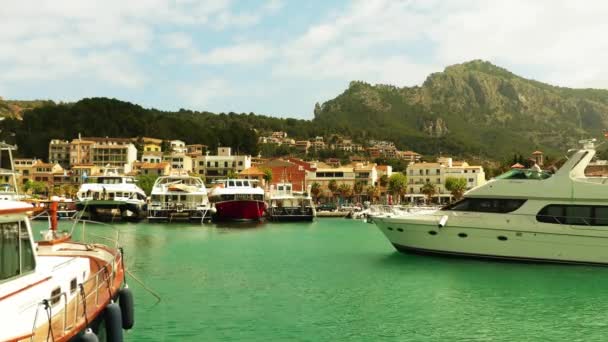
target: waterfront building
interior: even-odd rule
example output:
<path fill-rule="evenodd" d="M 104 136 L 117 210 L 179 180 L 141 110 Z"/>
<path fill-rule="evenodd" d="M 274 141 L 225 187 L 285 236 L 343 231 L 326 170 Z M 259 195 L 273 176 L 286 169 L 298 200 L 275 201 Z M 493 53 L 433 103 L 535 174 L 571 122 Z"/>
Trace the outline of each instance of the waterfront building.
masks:
<path fill-rule="evenodd" d="M 376 185 L 378 179 L 377 164 L 373 163 L 355 163 L 353 167 L 353 171 L 355 175 L 355 183 L 361 183 L 365 186 Z"/>
<path fill-rule="evenodd" d="M 353 167 L 332 167 L 323 163 L 316 163 L 316 169 L 307 172 L 306 177 L 306 185 L 316 183 L 320 184 L 322 193 L 325 193 L 326 196 L 331 196 L 332 194 L 328 186 L 331 181 L 336 181 L 336 185 L 346 184 L 350 186 L 352 190 L 355 183 L 356 177 Z"/>
<path fill-rule="evenodd" d="M 18 172 L 19 183 L 24 184 L 29 180 L 30 180 L 34 172 L 33 165 L 37 163 L 39 160 L 35 158 L 15 158 L 13 161 L 15 172 Z"/>
<path fill-rule="evenodd" d="M 172 151 L 176 153 L 187 153 L 187 148 L 185 142 L 180 140 L 171 140 L 169 143 Z M 164 151 L 167 152 L 171 152 L 169 151 Z"/>
<path fill-rule="evenodd" d="M 267 169 L 271 171 L 273 176 L 270 185 L 276 185 L 280 183 L 292 183 L 292 190 L 298 192 L 305 191 L 308 184 L 306 182 L 306 171 L 313 171 L 311 164 L 296 158 L 284 159 L 279 158 L 270 160 L 258 165 L 261 170 Z"/>
<path fill-rule="evenodd" d="M 156 163 L 150 162 L 134 162 L 133 165 L 133 173 L 144 175 L 161 176 L 166 176 L 170 175 L 172 170 L 170 162 L 160 162 Z"/>
<path fill-rule="evenodd" d="M 218 147 L 217 155 L 212 155 L 208 154 L 201 156 L 195 158 L 194 167 L 195 172 L 203 176 L 207 184 L 211 183 L 217 180 L 224 179 L 228 176 L 229 172 L 238 173 L 250 167 L 251 167 L 251 155 L 232 155 L 231 147 Z"/>
<path fill-rule="evenodd" d="M 91 148 L 94 144 L 94 141 L 84 140 L 80 136 L 76 139 L 73 139 L 70 144 L 70 165 L 87 164 L 92 163 L 91 154 Z"/>
<path fill-rule="evenodd" d="M 437 162 L 428 162 L 410 163 L 407 168 L 408 186 L 408 196 L 411 201 L 424 198 L 424 196 L 421 192 L 421 188 L 427 183 L 433 184 L 436 191 L 435 200 L 440 203 L 451 199 L 451 194 L 445 187 L 445 182 L 448 177 L 459 178 L 465 178 L 467 182 L 466 189 L 468 190 L 477 186 L 485 184 L 485 174 L 482 166 L 469 165 L 466 161 L 454 161 L 448 157 L 437 158 Z"/>
<path fill-rule="evenodd" d="M 162 162 L 163 156 L 162 152 L 158 151 L 144 151 L 142 154 L 141 162 L 154 163 L 158 163 Z"/>
<path fill-rule="evenodd" d="M 186 145 L 187 152 L 186 152 L 188 156 L 192 157 L 190 158 L 195 158 L 204 154 L 206 150 L 207 146 L 202 144 L 189 144 L 191 145 Z"/>
<path fill-rule="evenodd" d="M 91 163 L 86 164 L 80 164 L 72 165 L 71 170 L 72 178 L 72 182 L 78 184 L 86 182 L 89 177 L 99 175 L 101 172 L 101 167 L 98 166 Z"/>
<path fill-rule="evenodd" d="M 70 142 L 66 140 L 56 139 L 52 139 L 49 144 L 49 152 L 48 159 L 50 163 L 57 163 L 64 168 L 68 168 L 70 164 Z"/>
<path fill-rule="evenodd" d="M 265 174 L 263 170 L 255 166 L 252 166 L 242 171 L 238 174 L 238 178 L 241 179 L 245 179 L 254 180 L 258 182 L 257 185 L 261 186 L 262 188 L 266 189 L 266 183 L 264 179 Z"/>
<path fill-rule="evenodd" d="M 63 168 L 59 164 L 45 163 L 39 160 L 32 166 L 32 173 L 30 179 L 34 181 L 48 183 L 51 187 L 53 184 L 54 177 L 53 174 L 56 173 L 63 173 Z"/>
<path fill-rule="evenodd" d="M 132 167 L 132 163 L 136 161 L 137 157 L 137 148 L 131 143 L 121 143 L 114 141 L 109 140 L 97 142 L 91 147 L 91 162 L 95 165 L 102 167 L 116 168 L 125 174 L 131 172 Z"/>
<path fill-rule="evenodd" d="M 172 169 L 177 170 L 188 172 L 192 172 L 193 168 L 193 161 L 191 157 L 185 153 L 181 152 L 173 152 L 168 154 L 163 155 L 163 161 L 169 163 Z"/>

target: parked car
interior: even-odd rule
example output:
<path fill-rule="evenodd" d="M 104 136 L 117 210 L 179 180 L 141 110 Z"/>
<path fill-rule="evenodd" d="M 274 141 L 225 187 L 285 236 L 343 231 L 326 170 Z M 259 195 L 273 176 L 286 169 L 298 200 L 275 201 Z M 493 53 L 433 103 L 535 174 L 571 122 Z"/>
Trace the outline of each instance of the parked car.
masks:
<path fill-rule="evenodd" d="M 335 204 L 331 203 L 325 203 L 320 205 L 315 209 L 318 211 L 335 211 L 337 208 Z"/>

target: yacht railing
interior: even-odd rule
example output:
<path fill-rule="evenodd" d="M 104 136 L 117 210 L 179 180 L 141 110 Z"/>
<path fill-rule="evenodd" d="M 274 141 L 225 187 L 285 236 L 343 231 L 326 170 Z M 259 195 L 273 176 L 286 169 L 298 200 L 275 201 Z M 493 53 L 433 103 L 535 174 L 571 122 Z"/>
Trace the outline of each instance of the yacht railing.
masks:
<path fill-rule="evenodd" d="M 211 205 L 209 203 L 195 202 L 176 202 L 154 203 L 154 202 L 148 205 L 148 211 L 161 210 L 201 210 L 201 208 L 207 208 Z"/>
<path fill-rule="evenodd" d="M 54 339 L 61 337 L 77 326 L 83 320 L 88 325 L 90 319 L 94 319 L 93 314 L 98 310 L 100 306 L 105 306 L 112 298 L 112 285 L 114 284 L 117 274 L 117 268 L 123 264 L 123 256 L 119 249 L 114 249 L 113 261 L 105 264 L 98 271 L 83 282 L 76 285 L 76 288 L 70 288 L 69 291 L 63 291 L 35 304 L 37 306 L 32 328 L 32 333 L 29 341 L 34 341 L 36 330 L 41 308 L 46 311 L 46 315 L 45 319 L 48 325 L 48 335 L 53 336 Z M 53 316 L 53 310 L 62 305 L 62 314 Z M 95 245 L 87 245 L 87 247 L 92 249 Z M 87 222 L 83 222 L 83 237 L 84 235 L 84 226 Z M 108 295 L 106 299 L 105 295 L 106 291 Z"/>

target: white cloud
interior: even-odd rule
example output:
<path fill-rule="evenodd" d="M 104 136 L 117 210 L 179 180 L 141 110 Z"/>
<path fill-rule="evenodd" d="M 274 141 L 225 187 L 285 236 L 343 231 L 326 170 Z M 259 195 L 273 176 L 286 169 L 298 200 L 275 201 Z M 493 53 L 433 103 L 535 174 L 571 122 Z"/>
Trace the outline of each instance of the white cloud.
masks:
<path fill-rule="evenodd" d="M 608 29 L 608 3 L 597 1 L 586 4 L 562 1 L 496 1 L 466 0 L 449 2 L 420 0 L 404 1 L 378 0 L 357 0 L 341 11 L 329 15 L 287 44 L 283 46 L 281 62 L 276 65 L 273 71 L 276 76 L 324 79 L 362 79 L 372 82 L 388 82 L 399 85 L 419 84 L 429 71 L 437 71 L 447 65 L 480 58 L 510 67 L 533 70 L 546 81 L 571 86 L 608 86 L 608 72 L 602 72 L 608 55 L 608 40 L 603 38 Z M 427 49 L 423 52 L 411 50 Z"/>
<path fill-rule="evenodd" d="M 226 64 L 257 64 L 264 61 L 273 56 L 274 52 L 273 48 L 262 43 L 256 42 L 250 43 L 240 43 L 230 46 L 222 47 L 213 49 L 207 53 L 193 52 L 190 62 L 196 64 L 213 64 L 217 65 Z"/>
<path fill-rule="evenodd" d="M 203 80 L 200 82 L 194 84 L 190 84 L 186 86 L 179 86 L 178 91 L 182 99 L 189 105 L 202 110 L 209 106 L 211 101 L 237 94 L 234 93 L 234 88 L 230 86 L 229 82 L 223 79 L 216 79 Z"/>

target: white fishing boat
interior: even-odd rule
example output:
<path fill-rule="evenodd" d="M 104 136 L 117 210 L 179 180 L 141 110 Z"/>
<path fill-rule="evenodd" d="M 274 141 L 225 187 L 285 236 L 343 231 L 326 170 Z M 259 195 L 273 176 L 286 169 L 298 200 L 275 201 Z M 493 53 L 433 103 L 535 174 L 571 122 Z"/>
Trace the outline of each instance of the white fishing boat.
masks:
<path fill-rule="evenodd" d="M 72 241 L 70 234 L 57 232 L 56 219 L 52 220 L 51 228 L 43 234 L 43 240 L 34 243 L 29 217 L 33 208 L 30 204 L 16 201 L 0 201 L 0 341 L 97 341 L 97 334 L 105 335 L 108 340 L 122 341 L 123 329 L 130 329 L 134 324 L 133 297 L 128 288 L 123 287 L 125 275 L 123 256 L 116 240 L 106 239 L 111 245 L 100 244 L 88 239 L 83 229 L 82 236 L 83 242 Z M 53 210 L 57 210 L 56 203 Z"/>
<path fill-rule="evenodd" d="M 293 191 L 292 183 L 279 183 L 271 187 L 270 194 L 270 198 L 268 202 L 268 207 L 266 211 L 269 219 L 273 221 L 312 221 L 316 215 L 316 211 L 313 202 L 312 198 L 307 192 L 299 193 Z"/>
<path fill-rule="evenodd" d="M 585 169 L 595 155 L 595 139 L 581 141 L 582 148 L 572 151 L 564 165 L 553 174 L 536 170 L 512 170 L 466 193 L 463 199 L 439 210 L 412 215 L 386 214 L 372 216 L 371 221 L 375 223 L 397 250 L 479 257 L 570 263 L 608 264 L 608 177 L 586 177 Z"/>
<path fill-rule="evenodd" d="M 113 219 L 117 217 L 127 220 L 137 220 L 145 217 L 146 211 L 146 195 L 144 191 L 136 185 L 136 180 L 132 177 L 119 174 L 115 169 L 107 169 L 102 176 L 94 176 L 88 177 L 87 182 L 81 185 L 77 194 L 77 210 L 87 212 L 91 217 L 96 219 L 111 218 Z"/>
<path fill-rule="evenodd" d="M 161 176 L 155 182 L 151 193 L 150 202 L 148 206 L 148 220 L 157 220 L 172 221 L 178 219 L 197 220 L 199 221 L 210 220 L 212 215 L 216 211 L 211 206 L 207 194 L 207 190 L 204 183 L 200 177 L 196 177 L 185 174 L 176 174 L 168 176 Z"/>

